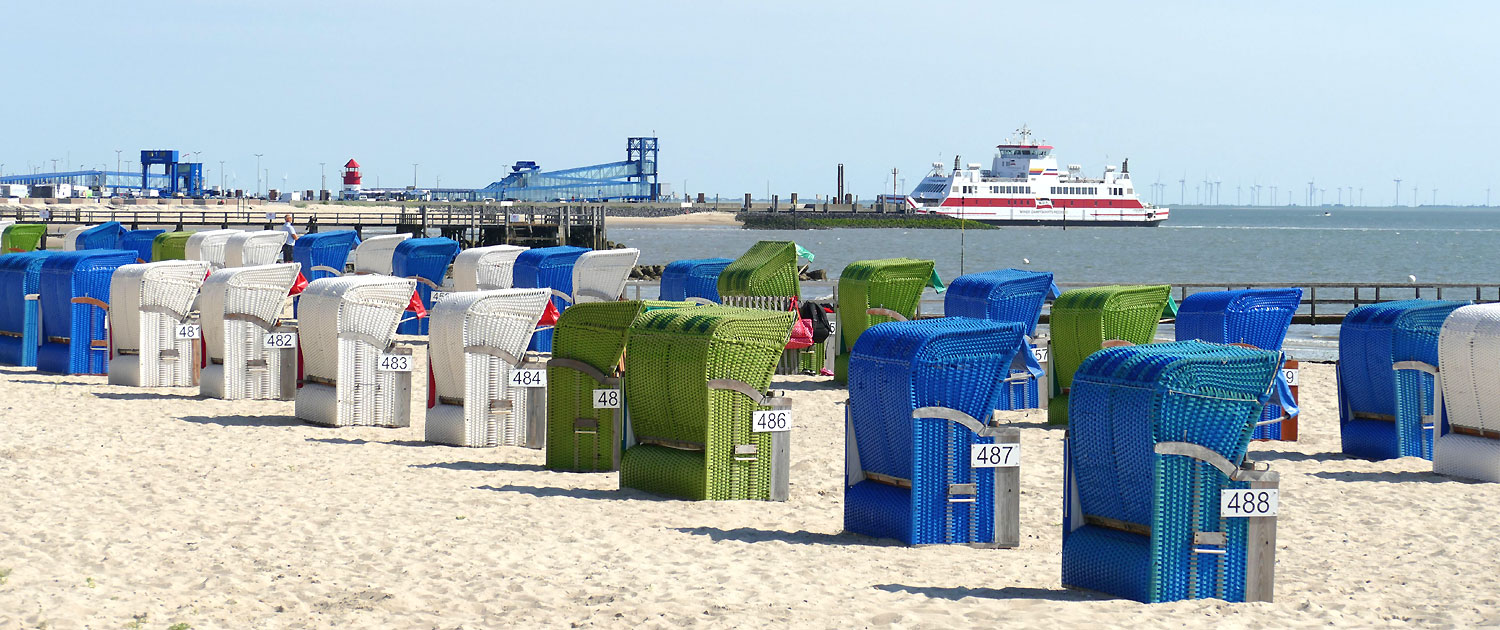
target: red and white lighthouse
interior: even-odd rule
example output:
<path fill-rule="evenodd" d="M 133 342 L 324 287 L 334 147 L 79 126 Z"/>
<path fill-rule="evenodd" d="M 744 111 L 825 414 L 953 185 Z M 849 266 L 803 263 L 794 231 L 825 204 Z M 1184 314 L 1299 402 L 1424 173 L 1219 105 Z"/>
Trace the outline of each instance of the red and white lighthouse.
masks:
<path fill-rule="evenodd" d="M 341 199 L 350 200 L 356 200 L 360 198 L 361 194 L 361 183 L 362 177 L 359 170 L 360 166 L 354 159 L 350 159 L 344 166 L 343 176 L 343 184 L 341 194 Z"/>

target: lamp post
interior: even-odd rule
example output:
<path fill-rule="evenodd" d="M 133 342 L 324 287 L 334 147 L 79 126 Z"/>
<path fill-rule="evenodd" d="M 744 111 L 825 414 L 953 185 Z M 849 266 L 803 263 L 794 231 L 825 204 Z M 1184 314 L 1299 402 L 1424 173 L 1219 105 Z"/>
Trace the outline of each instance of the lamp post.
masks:
<path fill-rule="evenodd" d="M 325 162 L 320 162 L 320 187 L 319 192 L 321 197 L 321 192 L 326 189 L 326 175 Z"/>
<path fill-rule="evenodd" d="M 413 190 L 415 190 L 417 186 L 417 167 L 420 165 L 417 163 L 412 163 L 413 169 Z"/>
<path fill-rule="evenodd" d="M 256 196 L 259 197 L 261 193 L 261 186 L 260 182 L 261 172 L 261 158 L 263 154 L 258 153 L 254 154 L 257 159 L 256 176 L 257 174 L 257 183 Z"/>
<path fill-rule="evenodd" d="M 224 167 L 225 161 L 221 159 L 219 162 L 221 167 L 220 170 L 221 177 L 220 196 L 224 196 L 225 186 L 225 176 Z"/>
<path fill-rule="evenodd" d="M 122 150 L 115 150 L 117 157 L 117 164 L 116 171 L 119 172 L 120 168 Z"/>

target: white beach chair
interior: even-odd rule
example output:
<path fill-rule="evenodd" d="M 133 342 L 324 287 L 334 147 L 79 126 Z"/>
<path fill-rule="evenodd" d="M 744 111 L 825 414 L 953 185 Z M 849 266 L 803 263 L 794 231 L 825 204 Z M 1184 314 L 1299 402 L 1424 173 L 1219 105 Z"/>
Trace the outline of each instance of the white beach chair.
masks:
<path fill-rule="evenodd" d="M 210 265 L 202 261 L 162 261 L 119 266 L 112 274 L 110 288 L 110 308 L 108 312 L 111 346 L 108 367 L 108 383 L 118 385 L 151 387 L 172 386 L 192 386 L 197 382 L 200 352 L 200 335 L 191 334 L 192 329 L 178 330 L 181 325 L 194 324 L 190 314 Z"/>
<path fill-rule="evenodd" d="M 296 343 L 290 343 L 294 338 L 283 335 L 268 340 L 269 333 L 295 333 L 295 329 L 277 325 L 300 268 L 296 263 L 278 264 L 220 269 L 212 273 L 204 283 L 199 301 L 207 359 L 201 378 L 200 393 L 205 396 L 226 399 L 291 399 L 296 389 Z"/>
<path fill-rule="evenodd" d="M 296 394 L 296 416 L 307 422 L 331 426 L 373 426 L 404 427 L 410 424 L 411 348 L 394 348 L 394 332 L 415 289 L 415 281 L 379 275 L 322 278 L 309 283 L 300 298 L 300 337 L 304 366 L 303 385 Z"/>
<path fill-rule="evenodd" d="M 189 236 L 184 246 L 184 259 L 206 261 L 215 269 L 226 267 L 226 245 L 229 238 L 243 231 L 222 229 L 199 231 Z"/>
<path fill-rule="evenodd" d="M 371 274 L 390 275 L 393 270 L 393 258 L 396 245 L 412 237 L 410 234 L 395 234 L 372 237 L 364 240 L 353 251 L 354 263 L 354 272 L 358 274 Z"/>
<path fill-rule="evenodd" d="M 1441 394 L 1434 409 L 1446 409 L 1446 422 L 1436 415 L 1429 420 L 1436 428 L 1433 449 L 1434 473 L 1492 482 L 1500 482 L 1500 304 L 1484 304 L 1459 307 L 1448 315 L 1441 328 L 1438 351 L 1439 365 L 1435 372 L 1430 365 L 1414 362 L 1398 362 L 1395 369 L 1416 369 L 1436 374 Z"/>
<path fill-rule="evenodd" d="M 639 250 L 632 248 L 590 251 L 583 254 L 576 260 L 572 272 L 572 296 L 563 296 L 575 304 L 581 303 L 619 300 L 624 291 L 626 282 L 638 259 Z"/>
<path fill-rule="evenodd" d="M 470 447 L 514 446 L 542 448 L 545 438 L 545 416 L 530 417 L 534 407 L 545 408 L 545 388 L 511 384 L 513 370 L 524 366 L 523 357 L 537 323 L 550 297 L 546 288 L 456 292 L 435 303 L 430 316 L 429 351 L 435 395 L 430 401 L 426 419 L 426 441 Z M 534 369 L 545 370 L 544 361 L 536 361 Z"/>
<path fill-rule="evenodd" d="M 288 237 L 287 233 L 282 231 L 248 231 L 231 234 L 224 244 L 224 267 L 241 267 L 273 264 L 277 262 Z"/>
<path fill-rule="evenodd" d="M 95 226 L 89 226 L 88 225 L 78 227 L 68 231 L 64 236 L 62 250 L 65 251 L 77 251 L 77 239 L 82 233 Z"/>
<path fill-rule="evenodd" d="M 510 245 L 497 245 L 467 249 L 459 253 L 454 260 L 452 271 L 452 291 L 465 291 L 507 289 L 513 287 L 513 270 L 516 259 L 527 248 Z"/>

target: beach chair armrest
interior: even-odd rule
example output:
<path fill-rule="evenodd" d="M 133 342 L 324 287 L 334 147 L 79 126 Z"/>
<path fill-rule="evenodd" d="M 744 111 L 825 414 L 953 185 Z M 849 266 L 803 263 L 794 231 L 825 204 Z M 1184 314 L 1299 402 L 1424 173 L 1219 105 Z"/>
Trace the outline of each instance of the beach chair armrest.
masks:
<path fill-rule="evenodd" d="M 550 358 L 546 364 L 548 368 L 556 367 L 574 370 L 589 376 L 602 385 L 612 386 L 618 384 L 618 379 L 607 375 L 602 371 L 585 362 L 573 359 L 563 358 Z"/>
<path fill-rule="evenodd" d="M 1185 442 L 1162 442 L 1155 445 L 1154 452 L 1163 455 L 1176 455 L 1188 457 L 1209 464 L 1227 476 L 1231 481 L 1252 482 L 1279 482 L 1279 473 L 1265 469 L 1242 468 L 1235 465 L 1222 455 L 1202 445 Z"/>
<path fill-rule="evenodd" d="M 791 405 L 790 399 L 786 396 L 776 392 L 764 393 L 747 383 L 734 379 L 712 379 L 707 381 L 707 387 L 711 390 L 722 390 L 733 391 L 743 394 L 755 404 L 773 409 L 789 409 Z"/>
<path fill-rule="evenodd" d="M 434 290 L 440 290 L 443 288 L 438 284 L 429 279 L 419 276 L 413 275 L 406 278 L 411 279 L 427 286 Z"/>
<path fill-rule="evenodd" d="M 1437 377 L 1439 374 L 1439 370 L 1436 366 L 1420 361 L 1399 361 L 1393 363 L 1392 369 L 1396 371 L 1407 370 L 1413 370 L 1422 372 Z"/>
<path fill-rule="evenodd" d="M 897 321 L 908 321 L 906 317 L 900 313 L 887 308 L 870 308 L 865 312 L 870 315 L 889 317 Z"/>
<path fill-rule="evenodd" d="M 1106 349 L 1120 347 L 1132 346 L 1137 345 L 1129 341 L 1117 339 L 1110 339 L 1102 342 L 1101 347 L 1102 349 Z"/>
<path fill-rule="evenodd" d="M 343 269 L 336 269 L 323 265 L 315 265 L 310 270 L 314 272 L 321 271 L 333 274 L 335 276 L 343 276 L 345 272 Z"/>
<path fill-rule="evenodd" d="M 512 354 L 504 349 L 488 345 L 468 345 L 463 348 L 464 354 L 480 354 L 495 357 L 513 367 L 519 367 L 522 363 L 522 359 Z"/>
<path fill-rule="evenodd" d="M 618 301 L 619 295 L 612 295 L 596 289 L 588 288 L 576 289 L 577 298 L 590 297 L 605 301 Z M 575 301 L 570 299 L 570 303 Z"/>
<path fill-rule="evenodd" d="M 553 297 L 562 299 L 563 300 L 570 304 L 574 303 L 573 297 L 570 295 L 556 289 L 550 289 L 551 293 Z"/>
<path fill-rule="evenodd" d="M 718 303 L 712 300 L 707 298 L 697 297 L 688 297 L 685 301 L 692 303 L 703 305 L 717 305 Z"/>
<path fill-rule="evenodd" d="M 71 303 L 78 304 L 85 304 L 95 306 L 108 312 L 109 304 L 96 298 L 88 297 L 75 297 L 71 299 Z"/>

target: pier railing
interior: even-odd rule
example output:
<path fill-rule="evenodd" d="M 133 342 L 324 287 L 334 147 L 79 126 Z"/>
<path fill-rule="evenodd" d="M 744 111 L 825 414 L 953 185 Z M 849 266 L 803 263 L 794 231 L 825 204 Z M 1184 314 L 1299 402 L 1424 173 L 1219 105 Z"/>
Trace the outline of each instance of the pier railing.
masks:
<path fill-rule="evenodd" d="M 1293 319 L 1293 324 L 1338 325 L 1349 311 L 1358 306 L 1389 301 L 1411 299 L 1434 299 L 1471 301 L 1476 303 L 1500 302 L 1500 284 L 1448 283 L 1292 283 L 1259 282 L 1255 283 L 1172 283 L 1172 297 L 1180 303 L 1186 296 L 1201 292 L 1261 288 L 1299 288 L 1303 290 L 1302 302 Z M 920 302 L 919 316 L 934 317 L 943 315 L 944 297 L 929 290 Z M 654 297 L 659 285 L 654 281 L 632 281 L 626 295 L 631 298 Z M 804 282 L 804 292 L 809 298 L 834 292 L 836 298 L 836 282 Z M 1058 283 L 1063 290 L 1100 285 L 1098 283 Z M 1048 322 L 1050 302 L 1042 313 L 1042 322 Z"/>

